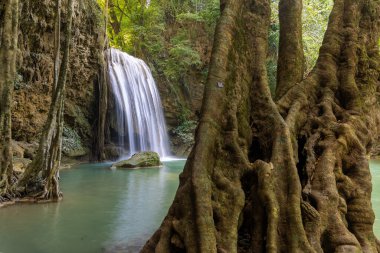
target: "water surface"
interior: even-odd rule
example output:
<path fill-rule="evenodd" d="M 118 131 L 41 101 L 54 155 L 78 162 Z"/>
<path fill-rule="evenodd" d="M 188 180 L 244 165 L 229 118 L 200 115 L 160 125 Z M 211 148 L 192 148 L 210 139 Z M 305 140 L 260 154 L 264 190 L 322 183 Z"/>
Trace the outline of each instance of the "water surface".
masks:
<path fill-rule="evenodd" d="M 178 176 L 184 165 L 184 161 L 165 162 L 165 167 L 136 170 L 120 171 L 111 171 L 107 169 L 108 164 L 102 164 L 82 165 L 75 169 L 61 172 L 61 183 L 64 194 L 64 200 L 58 204 L 54 203 L 34 205 L 18 205 L 0 209 L 0 253 L 99 253 L 113 249 L 118 252 L 138 252 L 139 246 L 143 244 L 159 226 L 171 203 L 178 185 Z M 372 176 L 373 182 L 373 204 L 376 215 L 375 233 L 380 238 L 380 161 L 371 161 Z"/>
<path fill-rule="evenodd" d="M 17 205 L 0 209 L 0 253 L 94 253 L 101 252 L 115 245 L 122 248 L 126 245 L 135 246 L 144 243 L 160 224 L 167 212 L 178 186 L 178 175 L 182 171 L 185 161 L 164 162 L 165 167 L 134 170 L 111 171 L 107 169 L 108 164 L 100 164 L 82 165 L 75 169 L 61 172 L 61 186 L 64 193 L 64 200 L 58 204 L 54 203 L 34 205 Z M 130 250 L 134 252 L 138 250 Z"/>
<path fill-rule="evenodd" d="M 375 212 L 376 219 L 375 222 L 374 231 L 376 236 L 380 239 L 380 160 L 373 160 L 371 161 L 370 162 L 370 166 L 371 170 L 373 187 L 372 192 L 372 200 L 373 208 Z"/>

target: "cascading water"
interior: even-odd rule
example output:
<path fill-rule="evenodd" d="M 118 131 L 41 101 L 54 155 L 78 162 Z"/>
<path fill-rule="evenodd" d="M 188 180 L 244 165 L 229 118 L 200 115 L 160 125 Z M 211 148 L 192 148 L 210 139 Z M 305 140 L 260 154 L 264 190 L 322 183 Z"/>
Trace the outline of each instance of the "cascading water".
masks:
<path fill-rule="evenodd" d="M 160 96 L 150 70 L 144 61 L 121 51 L 116 49 L 109 49 L 107 52 L 108 61 L 109 79 L 115 101 L 117 127 L 119 139 L 119 145 L 125 147 L 129 152 L 129 156 L 141 151 L 155 151 L 162 157 L 170 156 L 168 136 L 164 118 Z"/>

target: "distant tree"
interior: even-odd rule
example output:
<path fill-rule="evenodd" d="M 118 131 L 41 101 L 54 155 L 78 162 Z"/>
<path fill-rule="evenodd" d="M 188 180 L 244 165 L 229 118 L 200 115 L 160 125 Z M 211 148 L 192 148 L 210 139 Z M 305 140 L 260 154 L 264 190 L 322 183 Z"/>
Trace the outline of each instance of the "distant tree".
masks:
<path fill-rule="evenodd" d="M 0 203 L 11 199 L 12 197 L 11 189 L 13 177 L 12 159 L 11 140 L 11 108 L 16 70 L 17 46 L 18 36 L 19 4 L 18 0 L 5 0 L 0 3 Z"/>
<path fill-rule="evenodd" d="M 17 189 L 22 197 L 30 197 L 37 200 L 59 200 L 62 196 L 59 186 L 59 168 L 61 159 L 63 120 L 65 89 L 69 59 L 72 28 L 73 6 L 73 0 L 68 0 L 67 7 L 67 20 L 64 33 L 65 39 L 61 64 L 59 66 L 60 52 L 60 44 L 61 0 L 56 0 L 55 37 L 54 72 L 54 80 L 52 92 L 52 100 L 46 124 L 41 135 L 38 151 L 36 156 L 28 167 L 17 185 Z"/>

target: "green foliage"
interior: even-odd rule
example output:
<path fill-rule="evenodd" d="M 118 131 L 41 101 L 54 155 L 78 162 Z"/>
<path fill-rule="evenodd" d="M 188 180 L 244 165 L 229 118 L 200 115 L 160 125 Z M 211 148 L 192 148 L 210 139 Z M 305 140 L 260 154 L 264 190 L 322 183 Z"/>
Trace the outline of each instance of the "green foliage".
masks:
<path fill-rule="evenodd" d="M 305 74 L 308 74 L 314 66 L 317 60 L 319 53 L 319 49 L 321 45 L 328 22 L 328 17 L 331 11 L 333 2 L 332 0 L 321 0 L 317 1 L 313 0 L 304 0 L 303 3 L 304 7 L 302 16 L 303 22 L 303 42 L 305 57 Z M 271 26 L 269 32 L 268 46 L 269 52 L 267 64 L 268 73 L 268 77 L 272 94 L 275 90 L 277 70 L 277 62 L 279 43 L 279 25 L 278 8 L 279 0 L 271 0 L 271 7 L 272 11 L 271 18 Z"/>
<path fill-rule="evenodd" d="M 178 44 L 174 44 L 173 47 L 169 51 L 170 58 L 166 63 L 164 72 L 167 76 L 173 80 L 178 80 L 181 76 L 184 73 L 188 70 L 190 66 L 197 66 L 201 65 L 200 57 L 196 51 L 191 48 L 186 41 Z"/>
<path fill-rule="evenodd" d="M 179 120 L 180 124 L 184 124 L 184 123 L 192 120 L 190 120 L 191 116 L 191 111 L 187 108 L 183 106 L 180 107 Z"/>
<path fill-rule="evenodd" d="M 181 23 L 186 22 L 202 22 L 204 21 L 201 15 L 198 14 L 200 13 L 195 13 L 188 12 L 184 13 L 181 13 L 177 15 L 177 21 Z"/>
<path fill-rule="evenodd" d="M 304 0 L 303 21 L 303 40 L 305 56 L 306 69 L 306 73 L 310 72 L 314 66 L 317 60 L 319 53 L 319 49 L 322 43 L 325 31 L 327 27 L 328 19 L 330 13 L 332 8 L 333 0 L 321 0 L 317 1 L 313 0 Z"/>
<path fill-rule="evenodd" d="M 197 121 L 188 120 L 181 123 L 179 126 L 172 130 L 172 133 L 180 138 L 182 142 L 188 144 L 192 144 L 194 141 L 194 137 L 193 135 L 195 130 L 197 126 Z"/>
<path fill-rule="evenodd" d="M 135 55 L 142 54 L 143 50 L 145 50 L 154 55 L 158 54 L 163 48 L 164 40 L 161 34 L 164 32 L 163 17 L 161 10 L 157 4 L 152 4 L 148 7 L 139 0 L 135 0 L 133 1 L 125 1 L 125 3 L 117 8 L 115 7 L 110 14 L 110 24 L 111 26 L 108 31 L 111 46 L 118 48 Z M 112 24 L 120 26 L 119 31 L 115 31 Z"/>
<path fill-rule="evenodd" d="M 279 30 L 278 7 L 278 0 L 272 0 L 271 5 L 272 12 L 271 13 L 271 23 L 268 36 L 268 49 L 267 68 L 267 72 L 270 90 L 272 94 L 273 95 L 274 95 L 276 86 L 277 74 L 277 62 L 279 46 Z"/>
<path fill-rule="evenodd" d="M 80 137 L 78 133 L 67 125 L 64 125 L 63 129 L 62 142 L 62 150 L 65 154 L 69 154 L 74 150 L 84 150 L 84 148 Z"/>
<path fill-rule="evenodd" d="M 269 85 L 270 90 L 272 95 L 276 94 L 275 93 L 276 86 L 277 66 L 277 60 L 273 58 L 269 57 L 267 61 L 267 69 Z"/>
<path fill-rule="evenodd" d="M 194 144 L 194 133 L 197 126 L 197 121 L 191 120 L 191 116 L 192 112 L 187 108 L 184 106 L 180 106 L 179 119 L 179 125 L 171 131 L 172 135 L 176 136 L 180 138 L 182 143 L 189 144 Z"/>
<path fill-rule="evenodd" d="M 14 90 L 19 90 L 24 88 L 27 87 L 27 84 L 24 82 L 23 77 L 21 74 L 17 73 L 16 74 L 14 82 Z"/>
<path fill-rule="evenodd" d="M 199 55 L 197 51 L 192 48 L 191 41 L 186 38 L 184 38 L 184 34 L 180 34 L 172 39 L 171 42 L 172 46 L 169 50 L 169 57 L 164 61 L 160 64 L 162 65 L 164 74 L 172 81 L 177 81 L 184 77 L 182 75 L 186 74 L 191 67 L 200 67 L 202 63 Z"/>
<path fill-rule="evenodd" d="M 220 15 L 220 1 L 218 0 L 208 0 L 206 2 L 204 10 L 200 14 L 205 22 L 207 22 L 211 28 L 214 28 L 218 19 Z"/>
<path fill-rule="evenodd" d="M 279 41 L 279 24 L 277 23 L 272 23 L 270 27 L 268 39 L 269 47 L 269 49 L 268 49 L 272 57 L 277 57 L 278 53 Z"/>
<path fill-rule="evenodd" d="M 177 94 L 182 85 L 186 85 L 186 76 L 190 75 L 192 69 L 207 74 L 207 68 L 202 61 L 200 53 L 196 46 L 200 27 L 206 30 L 211 40 L 216 23 L 219 16 L 219 0 L 156 0 L 147 5 L 145 0 L 109 0 L 110 6 L 108 10 L 109 20 L 108 32 L 111 46 L 115 47 L 147 60 L 152 69 L 154 75 L 159 75 L 171 85 L 170 90 Z M 319 48 L 322 42 L 333 0 L 304 0 L 303 21 L 303 37 L 305 57 L 306 74 L 311 71 L 317 59 Z M 278 6 L 279 0 L 271 0 L 272 13 L 269 34 L 269 53 L 267 62 L 269 83 L 272 92 L 275 90 L 278 52 L 279 34 Z M 98 0 L 100 6 L 104 8 L 104 0 Z M 119 31 L 115 30 L 115 23 L 120 23 Z"/>
<path fill-rule="evenodd" d="M 119 49 L 146 60 L 150 66 L 154 75 L 159 76 L 161 80 L 166 80 L 169 89 L 176 97 L 180 106 L 184 106 L 182 99 L 178 97 L 179 91 L 186 87 L 187 83 L 186 78 L 190 75 L 190 71 L 194 70 L 202 75 L 202 73 L 207 73 L 207 65 L 201 58 L 200 52 L 196 42 L 199 38 L 200 32 L 204 38 L 204 32 L 208 35 L 205 37 L 212 41 L 214 29 L 219 13 L 219 0 L 191 0 L 187 1 L 179 0 L 152 0 L 148 6 L 145 0 L 109 0 L 108 14 L 109 18 L 108 25 L 108 35 L 111 46 Z M 100 6 L 104 8 L 105 4 L 105 0 L 98 0 Z M 207 43 L 203 41 L 197 44 Z"/>

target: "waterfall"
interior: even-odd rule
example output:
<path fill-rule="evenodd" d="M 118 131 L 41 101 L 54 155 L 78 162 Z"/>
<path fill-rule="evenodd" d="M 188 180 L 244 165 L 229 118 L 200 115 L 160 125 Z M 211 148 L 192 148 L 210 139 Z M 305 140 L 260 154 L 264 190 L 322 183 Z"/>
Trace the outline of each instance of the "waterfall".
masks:
<path fill-rule="evenodd" d="M 142 60 L 116 49 L 109 49 L 107 52 L 108 61 L 109 79 L 113 95 L 115 99 L 116 119 L 119 145 L 124 147 L 129 151 L 128 155 L 130 156 L 137 152 L 144 151 L 155 151 L 162 157 L 168 157 L 170 153 L 168 137 L 160 96 L 150 70 L 146 63 Z"/>

